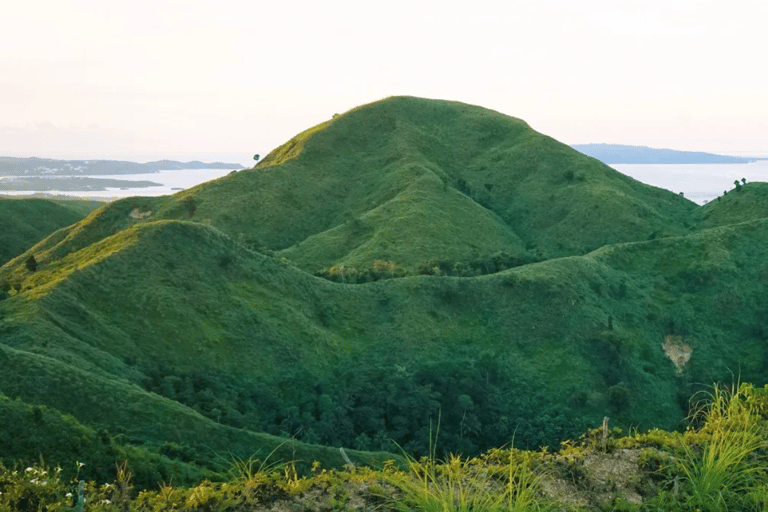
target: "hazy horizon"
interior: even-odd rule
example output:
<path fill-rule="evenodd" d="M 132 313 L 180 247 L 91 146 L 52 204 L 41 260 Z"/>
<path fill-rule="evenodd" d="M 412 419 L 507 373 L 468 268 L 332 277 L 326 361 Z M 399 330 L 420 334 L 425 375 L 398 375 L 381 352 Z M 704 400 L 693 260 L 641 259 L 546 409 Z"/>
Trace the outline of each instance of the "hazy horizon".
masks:
<path fill-rule="evenodd" d="M 77 158 L 135 155 L 179 159 L 199 153 L 243 155 L 237 161 L 248 166 L 254 153 L 265 154 L 298 133 L 349 109 L 396 94 L 460 101 L 489 108 L 526 121 L 532 128 L 567 144 L 610 143 L 726 154 L 768 152 L 768 97 L 764 94 L 762 65 L 763 21 L 768 18 L 768 4 L 739 0 L 728 3 L 700 0 L 650 0 L 634 6 L 602 0 L 578 2 L 474 2 L 471 6 L 394 0 L 383 6 L 347 1 L 276 3 L 190 0 L 132 4 L 131 8 L 98 0 L 45 1 L 9 4 L 4 11 L 0 88 L 0 154 Z"/>
<path fill-rule="evenodd" d="M 37 153 L 26 151 L 11 151 L 0 153 L 0 157 L 16 157 L 23 158 L 32 157 L 62 160 L 120 160 L 143 163 L 161 160 L 169 160 L 185 162 L 198 161 L 209 163 L 218 162 L 242 164 L 245 169 L 255 164 L 252 153 L 238 152 L 221 152 L 201 151 L 193 152 L 185 151 L 147 152 L 137 151 L 133 152 L 85 151 L 80 151 L 45 151 Z M 768 158 L 768 148 L 745 151 L 736 151 L 725 153 L 711 151 L 706 148 L 691 150 L 681 150 L 677 148 L 668 148 L 656 147 L 655 149 L 666 149 L 710 153 L 731 156 L 763 158 Z M 569 145 L 576 146 L 583 144 L 620 144 L 595 141 L 594 142 L 576 143 Z M 265 157 L 270 150 L 259 153 L 261 158 Z M 663 165 L 675 165 L 673 164 L 659 164 Z"/>

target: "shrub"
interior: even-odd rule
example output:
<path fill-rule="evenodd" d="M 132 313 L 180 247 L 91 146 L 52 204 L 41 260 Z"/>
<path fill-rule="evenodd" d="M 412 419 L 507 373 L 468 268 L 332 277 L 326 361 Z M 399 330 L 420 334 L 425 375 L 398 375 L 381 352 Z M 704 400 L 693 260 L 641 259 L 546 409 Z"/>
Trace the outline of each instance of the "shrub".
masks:
<path fill-rule="evenodd" d="M 34 256 L 35 255 L 30 255 L 25 262 L 25 265 L 28 271 L 33 272 L 37 271 L 37 262 Z"/>

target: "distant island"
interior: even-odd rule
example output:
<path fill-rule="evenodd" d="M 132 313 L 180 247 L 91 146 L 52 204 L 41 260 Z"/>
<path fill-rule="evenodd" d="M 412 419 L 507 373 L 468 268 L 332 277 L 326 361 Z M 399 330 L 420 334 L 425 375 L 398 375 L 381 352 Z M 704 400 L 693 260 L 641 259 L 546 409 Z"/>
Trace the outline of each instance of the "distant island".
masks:
<path fill-rule="evenodd" d="M 644 146 L 636 146 L 612 144 L 581 144 L 570 146 L 580 152 L 597 159 L 606 164 L 718 164 L 748 163 L 764 159 L 762 158 L 728 156 L 701 152 L 694 152 L 652 148 Z"/>
<path fill-rule="evenodd" d="M 197 161 L 183 162 L 168 160 L 153 161 L 145 163 L 111 160 L 60 160 L 30 157 L 26 158 L 10 157 L 0 157 L 0 176 L 60 176 L 138 174 L 156 173 L 163 170 L 204 169 L 243 169 L 242 164 L 217 162 L 207 163 Z"/>
<path fill-rule="evenodd" d="M 39 192 L 52 191 L 104 191 L 110 188 L 125 188 L 129 189 L 161 186 L 163 184 L 145 180 L 140 181 L 81 177 L 63 177 L 34 176 L 26 177 L 11 176 L 9 177 L 0 177 L 0 194 L 4 191 L 35 191 Z"/>

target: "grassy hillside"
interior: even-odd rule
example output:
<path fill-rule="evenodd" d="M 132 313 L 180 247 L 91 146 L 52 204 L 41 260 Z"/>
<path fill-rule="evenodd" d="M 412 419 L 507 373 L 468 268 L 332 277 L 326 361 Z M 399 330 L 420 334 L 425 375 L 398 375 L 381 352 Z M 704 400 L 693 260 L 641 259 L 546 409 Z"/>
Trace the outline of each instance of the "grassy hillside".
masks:
<path fill-rule="evenodd" d="M 82 204 L 59 203 L 43 199 L 24 199 L 0 198 L 0 264 L 4 263 L 23 252 L 37 242 L 58 229 L 76 222 L 83 218 L 85 211 Z"/>
<path fill-rule="evenodd" d="M 211 419 L 237 427 L 287 433 L 309 441 L 371 449 L 392 449 L 389 438 L 419 451 L 427 448 L 430 426 L 442 414 L 446 438 L 468 452 L 507 442 L 514 434 L 522 445 L 549 444 L 609 415 L 627 425 L 676 427 L 697 384 L 728 377 L 734 368 L 753 381 L 765 378 L 764 334 L 759 314 L 767 308 L 762 262 L 766 255 L 766 220 L 701 231 L 690 236 L 608 246 L 591 254 L 550 260 L 476 278 L 421 276 L 357 285 L 336 284 L 315 278 L 284 262 L 249 251 L 211 227 L 182 221 L 143 222 L 61 259 L 48 260 L 46 252 L 37 250 L 40 270 L 29 274 L 20 260 L 3 268 L 3 277 L 21 283 L 21 292 L 2 303 L 5 346 L 61 361 L 103 379 L 119 379 L 191 406 Z M 80 411 L 82 399 L 69 406 L 68 394 L 79 390 L 58 384 L 40 388 L 62 391 L 23 395 L 25 399 L 69 412 L 87 423 L 113 427 L 139 421 L 150 437 L 166 438 L 150 415 L 144 419 L 105 395 L 98 398 L 101 408 Z M 661 347 L 669 337 L 694 351 L 690 361 L 679 374 Z M 1 388 L 22 395 L 29 385 L 23 377 L 33 372 L 16 363 Z M 172 404 L 151 406 L 161 414 Z M 50 382 L 37 371 L 37 380 Z"/>
<path fill-rule="evenodd" d="M 307 270 L 339 264 L 368 267 L 376 260 L 387 260 L 409 268 L 421 261 L 436 259 L 463 261 L 487 257 L 502 250 L 517 256 L 526 251 L 546 257 L 582 253 L 605 244 L 685 232 L 686 215 L 696 207 L 692 203 L 669 192 L 644 185 L 533 130 L 521 120 L 466 104 L 397 96 L 355 109 L 301 134 L 267 156 L 253 171 L 242 172 L 189 193 L 199 204 L 192 218 L 207 219 L 227 233 L 275 250 Z"/>
<path fill-rule="evenodd" d="M 606 244 L 686 233 L 695 204 L 668 191 L 644 185 L 532 129 L 523 121 L 483 108 L 459 103 L 406 97 L 393 97 L 355 109 L 300 134 L 270 154 L 253 169 L 240 171 L 148 205 L 141 220 L 180 219 L 210 224 L 250 248 L 275 250 L 309 273 L 339 265 L 357 270 L 371 268 L 377 260 L 411 273 L 436 260 L 465 265 L 503 254 L 515 262 L 584 253 Z M 124 202 L 116 223 L 101 225 L 112 234 L 125 226 Z"/>
<path fill-rule="evenodd" d="M 700 226 L 707 227 L 734 224 L 768 217 L 768 184 L 757 182 L 740 185 L 698 209 L 695 215 L 695 219 Z"/>
<path fill-rule="evenodd" d="M 124 433 L 130 446 L 211 469 L 222 450 L 268 452 L 289 437 L 300 461 L 341 465 L 340 453 L 317 445 L 358 449 L 356 460 L 383 460 L 376 452 L 403 449 L 416 455 L 427 454 L 439 421 L 442 451 L 475 454 L 511 442 L 522 447 L 554 446 L 609 417 L 618 426 L 673 429 L 681 425 L 692 395 L 704 385 L 738 375 L 761 386 L 767 380 L 765 314 L 768 309 L 768 220 L 761 211 L 764 184 L 749 184 L 702 208 L 671 192 L 643 185 L 529 128 L 524 122 L 467 104 L 409 98 L 391 98 L 358 108 L 298 135 L 255 166 L 169 197 L 123 199 L 97 209 L 74 225 L 58 230 L 0 268 L 9 296 L 0 302 L 0 348 L 8 368 L 0 378 L 0 391 L 30 406 L 42 405 L 72 416 L 86 429 L 104 430 L 109 439 Z M 313 276 L 322 269 L 339 283 Z M 38 265 L 32 271 L 25 262 L 33 254 Z"/>

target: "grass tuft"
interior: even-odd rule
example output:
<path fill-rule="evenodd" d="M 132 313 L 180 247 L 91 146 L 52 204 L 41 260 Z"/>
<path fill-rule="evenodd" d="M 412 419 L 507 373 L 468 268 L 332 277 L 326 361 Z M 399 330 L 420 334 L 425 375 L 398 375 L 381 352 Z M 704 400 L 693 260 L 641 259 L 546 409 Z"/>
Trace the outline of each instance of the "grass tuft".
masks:
<path fill-rule="evenodd" d="M 521 512 L 547 510 L 548 506 L 539 496 L 539 488 L 542 478 L 529 464 L 521 463 L 514 459 L 511 450 L 507 464 L 501 467 L 479 464 L 474 460 L 467 460 L 457 455 L 451 455 L 444 463 L 436 463 L 434 459 L 427 457 L 417 460 L 409 458 L 409 471 L 397 473 L 391 476 L 389 481 L 403 494 L 392 503 L 395 509 L 404 512 L 466 512 L 475 511 L 498 512 L 504 511 Z"/>
<path fill-rule="evenodd" d="M 752 458 L 756 452 L 768 448 L 763 420 L 753 407 L 747 405 L 746 398 L 752 387 L 747 385 L 728 389 L 715 385 L 711 397 L 711 401 L 702 412 L 700 408 L 697 413 L 704 414 L 706 423 L 701 432 L 706 436 L 703 446 L 698 449 L 684 442 L 685 456 L 680 463 L 691 489 L 690 498 L 692 505 L 709 512 L 719 512 L 733 509 L 733 504 L 749 497 L 763 497 L 765 490 L 764 482 L 765 469 L 752 463 Z"/>

